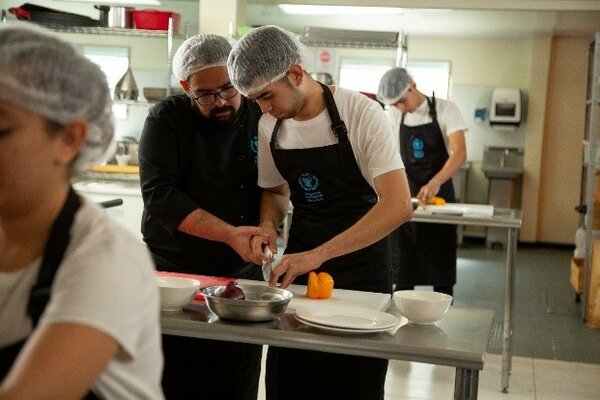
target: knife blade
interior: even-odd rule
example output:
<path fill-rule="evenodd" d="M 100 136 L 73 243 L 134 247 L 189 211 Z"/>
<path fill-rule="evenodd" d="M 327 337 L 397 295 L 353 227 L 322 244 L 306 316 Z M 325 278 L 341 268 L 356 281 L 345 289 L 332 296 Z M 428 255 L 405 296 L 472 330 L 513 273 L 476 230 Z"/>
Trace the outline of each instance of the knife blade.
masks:
<path fill-rule="evenodd" d="M 265 249 L 265 254 L 266 258 L 263 262 L 262 267 L 263 277 L 265 281 L 269 281 L 272 269 L 273 254 L 268 245 Z"/>

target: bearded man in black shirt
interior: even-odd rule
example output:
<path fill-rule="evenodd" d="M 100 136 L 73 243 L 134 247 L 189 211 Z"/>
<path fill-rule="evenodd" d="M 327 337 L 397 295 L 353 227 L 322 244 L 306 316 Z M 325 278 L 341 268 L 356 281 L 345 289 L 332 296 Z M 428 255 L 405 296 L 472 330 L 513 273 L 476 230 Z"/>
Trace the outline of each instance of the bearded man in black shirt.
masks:
<path fill-rule="evenodd" d="M 140 177 L 144 206 L 142 221 L 142 232 L 158 270 L 247 279 L 262 279 L 262 273 L 250 244 L 251 237 L 267 235 L 258 227 L 261 191 L 257 184 L 257 126 L 261 113 L 259 107 L 243 98 L 231 84 L 225 64 L 232 45 L 219 35 L 201 34 L 186 40 L 177 51 L 173 60 L 173 70 L 186 93 L 165 98 L 151 109 L 145 122 L 139 148 Z M 217 399 L 256 399 L 262 346 L 213 341 L 163 335 L 163 350 L 165 354 L 165 367 L 163 375 L 163 388 L 168 399 L 212 398 Z"/>

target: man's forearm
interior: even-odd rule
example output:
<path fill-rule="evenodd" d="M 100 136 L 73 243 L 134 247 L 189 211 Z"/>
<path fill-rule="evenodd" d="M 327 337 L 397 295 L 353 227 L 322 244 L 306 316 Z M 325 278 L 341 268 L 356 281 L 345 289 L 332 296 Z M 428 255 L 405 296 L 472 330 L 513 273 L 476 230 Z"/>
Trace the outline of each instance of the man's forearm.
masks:
<path fill-rule="evenodd" d="M 322 245 L 314 250 L 322 254 L 324 261 L 356 251 L 366 247 L 374 243 L 388 235 L 399 226 L 412 218 L 412 208 L 409 197 L 408 200 L 399 204 L 391 204 L 380 201 L 366 214 L 352 226 Z"/>
<path fill-rule="evenodd" d="M 261 199 L 261 207 L 260 226 L 262 227 L 275 229 L 284 221 L 289 209 L 289 192 L 286 187 L 279 187 L 277 190 L 265 189 Z"/>
<path fill-rule="evenodd" d="M 234 227 L 221 219 L 208 212 L 201 209 L 196 209 L 186 216 L 178 227 L 178 230 L 187 234 L 210 240 L 227 243 L 230 234 Z"/>

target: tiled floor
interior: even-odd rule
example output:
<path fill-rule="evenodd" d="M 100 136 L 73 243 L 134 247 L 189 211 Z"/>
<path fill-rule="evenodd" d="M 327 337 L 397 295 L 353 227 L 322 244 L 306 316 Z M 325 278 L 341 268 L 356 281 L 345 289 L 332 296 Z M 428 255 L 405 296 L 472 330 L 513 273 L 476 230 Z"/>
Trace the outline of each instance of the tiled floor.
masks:
<path fill-rule="evenodd" d="M 600 330 L 587 327 L 583 320 L 581 303 L 575 303 L 575 294 L 569 282 L 569 269 L 572 249 L 549 247 L 545 248 L 520 244 L 515 257 L 515 292 L 513 338 L 513 354 L 518 356 L 600 364 Z M 505 268 L 505 251 L 486 249 L 481 243 L 466 243 L 458 252 L 458 277 L 455 289 L 455 305 L 461 305 L 495 310 L 496 323 L 488 351 L 497 354 L 501 353 L 501 336 L 504 306 Z"/>
<path fill-rule="evenodd" d="M 512 371 L 508 393 L 501 393 L 500 380 L 502 365 L 501 355 L 487 354 L 484 369 L 479 373 L 478 400 L 600 400 L 600 365 L 551 360 L 537 359 L 516 356 L 512 357 Z M 385 388 L 385 400 L 453 400 L 455 368 L 403 361 L 390 361 Z M 258 399 L 265 400 L 264 381 L 264 365 L 266 351 L 263 355 L 263 368 Z"/>
<path fill-rule="evenodd" d="M 574 293 L 569 283 L 569 263 L 573 250 L 552 247 L 548 248 L 520 245 L 516 255 L 515 294 L 512 371 L 508 393 L 501 393 L 501 331 L 504 307 L 505 255 L 503 250 L 487 249 L 480 243 L 467 241 L 459 251 L 458 270 L 458 282 L 455 288 L 455 305 L 491 309 L 496 311 L 496 321 L 484 367 L 479 376 L 479 400 L 600 400 L 600 329 L 590 329 L 582 320 L 581 305 L 574 302 Z M 455 369 L 447 367 L 400 361 L 390 361 L 386 383 L 386 400 L 453 400 Z M 261 383 L 259 399 L 265 399 L 264 389 Z"/>
<path fill-rule="evenodd" d="M 600 365 L 528 358 L 529 357 L 514 357 L 509 392 L 505 394 L 500 391 L 501 355 L 487 354 L 484 370 L 479 373 L 479 400 L 600 400 Z M 453 400 L 454 380 L 454 368 L 415 363 L 391 361 L 389 366 L 386 384 L 386 400 Z"/>

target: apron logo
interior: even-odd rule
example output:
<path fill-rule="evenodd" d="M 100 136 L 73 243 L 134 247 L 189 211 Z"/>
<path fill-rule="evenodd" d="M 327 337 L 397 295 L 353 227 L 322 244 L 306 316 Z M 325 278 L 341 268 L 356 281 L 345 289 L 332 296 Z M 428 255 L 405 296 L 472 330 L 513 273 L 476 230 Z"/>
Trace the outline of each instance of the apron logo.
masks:
<path fill-rule="evenodd" d="M 304 190 L 304 194 L 307 201 L 312 203 L 317 202 L 322 202 L 324 199 L 323 193 L 317 189 L 319 185 L 319 179 L 315 175 L 308 173 L 302 173 L 298 180 L 300 187 Z"/>
<path fill-rule="evenodd" d="M 423 148 L 424 148 L 424 142 L 419 138 L 414 138 L 411 143 L 411 145 L 413 152 L 413 157 L 416 159 L 421 159 L 425 156 Z"/>
<path fill-rule="evenodd" d="M 250 139 L 250 150 L 253 152 L 251 153 L 257 154 L 258 150 L 258 138 L 259 137 L 255 136 Z"/>
<path fill-rule="evenodd" d="M 250 139 L 250 149 L 254 159 L 255 163 L 256 165 L 257 163 L 258 143 L 258 138 L 259 137 L 255 136 Z"/>

